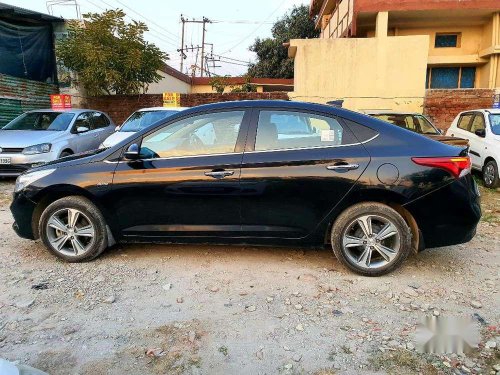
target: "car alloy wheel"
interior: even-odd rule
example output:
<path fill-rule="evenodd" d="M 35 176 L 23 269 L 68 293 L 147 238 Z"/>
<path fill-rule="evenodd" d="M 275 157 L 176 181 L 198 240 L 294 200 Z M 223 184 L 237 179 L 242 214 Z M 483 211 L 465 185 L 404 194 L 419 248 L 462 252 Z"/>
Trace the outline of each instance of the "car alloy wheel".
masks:
<path fill-rule="evenodd" d="M 343 234 L 342 240 L 342 244 L 344 252 L 351 262 L 364 269 L 374 269 L 386 266 L 393 262 L 398 254 L 401 244 L 401 235 L 395 224 L 388 218 L 377 215 L 363 215 L 353 220 L 347 227 Z"/>
<path fill-rule="evenodd" d="M 93 224 L 83 212 L 73 208 L 59 210 L 52 214 L 46 224 L 46 231 L 47 237 L 52 248 L 56 251 L 67 256 L 81 256 L 88 252 L 92 245 L 95 237 L 95 230 Z"/>
<path fill-rule="evenodd" d="M 495 169 L 493 164 L 491 163 L 490 163 L 486 165 L 486 166 L 483 173 L 483 177 L 486 185 L 489 186 L 493 185 L 493 183 L 495 179 Z"/>

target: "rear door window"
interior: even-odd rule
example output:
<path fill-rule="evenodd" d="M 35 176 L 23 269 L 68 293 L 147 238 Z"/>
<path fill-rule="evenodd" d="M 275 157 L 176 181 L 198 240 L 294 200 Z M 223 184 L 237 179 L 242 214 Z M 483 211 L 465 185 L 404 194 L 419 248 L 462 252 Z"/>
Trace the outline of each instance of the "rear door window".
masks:
<path fill-rule="evenodd" d="M 284 111 L 275 110 L 271 111 L 260 111 L 257 130 L 255 146 L 255 151 L 263 151 L 303 148 L 329 147 L 357 143 L 357 141 L 352 133 L 344 128 L 336 118 L 319 115 L 300 112 Z"/>
<path fill-rule="evenodd" d="M 93 112 L 92 120 L 94 128 L 97 129 L 104 128 L 110 125 L 110 123 L 108 119 L 103 113 L 99 112 Z"/>
<path fill-rule="evenodd" d="M 463 130 L 470 131 L 470 127 L 471 119 L 472 119 L 474 115 L 473 113 L 470 113 L 466 114 L 462 114 L 460 118 L 457 125 L 458 128 Z"/>

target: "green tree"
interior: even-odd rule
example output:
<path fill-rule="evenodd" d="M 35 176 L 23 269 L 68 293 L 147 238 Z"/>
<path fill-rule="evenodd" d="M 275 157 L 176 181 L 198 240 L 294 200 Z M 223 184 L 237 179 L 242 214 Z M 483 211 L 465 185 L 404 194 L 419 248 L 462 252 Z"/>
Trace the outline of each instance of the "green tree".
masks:
<path fill-rule="evenodd" d="M 305 4 L 298 7 L 295 7 L 274 24 L 272 28 L 272 38 L 261 39 L 257 38 L 252 46 L 249 49 L 257 54 L 257 62 L 250 65 L 248 73 L 251 77 L 268 78 L 293 78 L 293 60 L 288 57 L 288 50 L 282 45 L 292 39 L 297 39 L 314 38 L 318 37 L 320 32 L 314 28 L 314 21 L 309 18 L 309 9 Z"/>
<path fill-rule="evenodd" d="M 69 21 L 68 37 L 58 42 L 56 49 L 58 59 L 68 68 L 77 73 L 77 83 L 84 87 L 88 95 L 95 96 L 105 94 L 136 94 L 147 91 L 148 84 L 159 81 L 161 77 L 156 71 L 161 68 L 168 56 L 153 44 L 146 42 L 143 35 L 148 29 L 144 23 L 140 22 L 125 23 L 124 19 L 125 14 L 122 10 L 107 10 L 101 14 L 95 13 L 84 14 L 84 21 Z"/>
<path fill-rule="evenodd" d="M 218 93 L 220 94 L 224 93 L 225 90 L 227 86 L 229 86 L 228 80 L 228 76 L 213 76 L 209 81 L 209 83 L 214 90 Z"/>

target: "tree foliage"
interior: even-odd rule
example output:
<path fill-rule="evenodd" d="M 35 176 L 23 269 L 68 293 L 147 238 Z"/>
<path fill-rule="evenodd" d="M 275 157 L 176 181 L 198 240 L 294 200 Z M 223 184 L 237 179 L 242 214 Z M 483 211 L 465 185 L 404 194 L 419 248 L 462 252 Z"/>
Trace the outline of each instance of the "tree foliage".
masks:
<path fill-rule="evenodd" d="M 156 72 L 165 63 L 162 62 L 169 57 L 153 44 L 144 41 L 143 35 L 148 29 L 144 23 L 138 22 L 127 23 L 124 21 L 125 13 L 121 10 L 108 10 L 101 14 L 95 13 L 84 14 L 84 22 L 76 21 L 69 21 L 68 37 L 59 42 L 56 48 L 58 59 L 68 68 L 76 72 L 78 76 L 77 82 L 83 86 L 89 95 L 93 96 L 106 94 L 136 94 L 147 91 L 147 85 L 154 82 L 158 82 L 162 77 Z"/>
<path fill-rule="evenodd" d="M 272 28 L 272 38 L 267 38 L 263 39 L 257 38 L 252 46 L 249 49 L 257 54 L 257 62 L 250 65 L 248 73 L 251 77 L 268 78 L 293 78 L 293 60 L 289 58 L 287 48 L 282 45 L 292 39 L 296 39 L 315 38 L 319 36 L 319 31 L 314 28 L 314 21 L 309 18 L 309 9 L 305 4 L 298 7 L 295 7 L 274 24 Z"/>

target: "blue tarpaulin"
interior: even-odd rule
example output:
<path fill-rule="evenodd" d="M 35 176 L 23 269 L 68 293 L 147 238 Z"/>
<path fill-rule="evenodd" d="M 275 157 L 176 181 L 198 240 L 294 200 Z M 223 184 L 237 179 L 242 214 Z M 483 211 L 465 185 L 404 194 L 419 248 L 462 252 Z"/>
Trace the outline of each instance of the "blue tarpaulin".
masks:
<path fill-rule="evenodd" d="M 52 27 L 50 23 L 36 25 L 8 20 L 0 20 L 0 73 L 16 77 L 45 82 L 50 83 L 54 83 L 56 74 L 56 67 L 53 46 Z"/>

